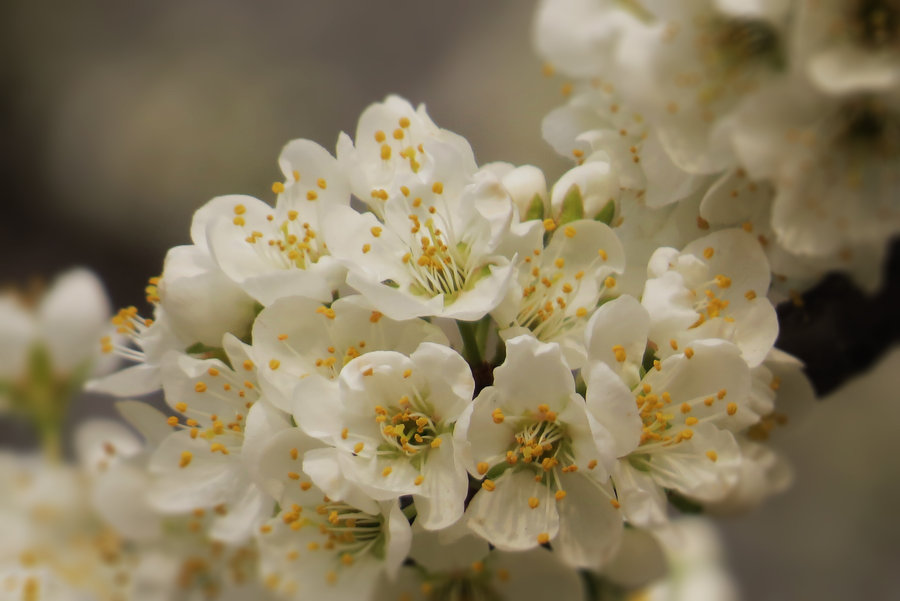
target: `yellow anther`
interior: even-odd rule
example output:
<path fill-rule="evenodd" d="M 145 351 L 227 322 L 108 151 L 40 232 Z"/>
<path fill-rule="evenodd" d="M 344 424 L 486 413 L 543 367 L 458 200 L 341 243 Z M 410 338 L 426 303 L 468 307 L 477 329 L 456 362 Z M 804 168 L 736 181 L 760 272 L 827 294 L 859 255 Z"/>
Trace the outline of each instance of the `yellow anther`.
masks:
<path fill-rule="evenodd" d="M 404 128 L 408 128 L 410 125 L 410 120 L 406 117 L 405 116 L 400 118 L 398 124 L 399 122 L 400 127 Z"/>
<path fill-rule="evenodd" d="M 297 460 L 299 456 L 299 452 L 297 448 L 291 448 L 289 452 L 290 457 L 294 460 Z"/>
<path fill-rule="evenodd" d="M 770 383 L 770 388 L 775 391 L 779 390 L 781 384 L 781 380 L 779 377 L 775 376 Z"/>
<path fill-rule="evenodd" d="M 543 222 L 544 229 L 547 231 L 551 231 L 555 230 L 557 226 L 554 220 L 550 218 L 546 218 Z"/>
<path fill-rule="evenodd" d="M 688 403 L 684 402 L 685 403 L 682 403 L 680 407 L 680 411 L 683 413 L 688 413 L 691 411 L 691 407 Z"/>
<path fill-rule="evenodd" d="M 608 259 L 608 255 L 604 249 L 598 249 L 597 253 L 600 258 L 605 261 Z"/>
<path fill-rule="evenodd" d="M 717 397 L 719 400 L 724 399 L 724 398 L 727 394 L 727 389 L 722 389 L 717 393 Z"/>
<path fill-rule="evenodd" d="M 424 481 L 425 477 L 419 473 L 414 480 L 414 485 L 418 486 L 421 485 Z"/>
<path fill-rule="evenodd" d="M 412 374 L 412 370 L 410 369 L 405 369 L 403 373 L 403 378 L 405 379 L 409 378 Z"/>
<path fill-rule="evenodd" d="M 549 533 L 545 532 L 541 533 L 537 536 L 537 542 L 540 544 L 546 544 L 549 542 L 550 538 Z"/>
<path fill-rule="evenodd" d="M 375 132 L 374 137 L 376 142 L 380 143 L 385 141 L 386 137 L 385 131 L 379 130 Z"/>
<path fill-rule="evenodd" d="M 504 421 L 505 417 L 502 410 L 500 408 L 496 408 L 491 412 L 493 422 L 496 424 L 500 424 Z"/>
<path fill-rule="evenodd" d="M 619 509 L 621 506 L 621 504 L 615 499 L 610 499 L 610 503 L 614 508 Z"/>
<path fill-rule="evenodd" d="M 578 317 L 582 317 L 586 316 L 588 312 L 586 308 L 584 307 L 579 307 L 576 311 L 576 316 Z"/>
<path fill-rule="evenodd" d="M 695 417 L 691 416 L 692 417 L 687 417 L 685 420 L 685 424 L 689 426 L 693 426 L 697 424 L 699 420 Z"/>
<path fill-rule="evenodd" d="M 242 215 L 246 212 L 246 208 L 245 206 L 241 204 L 236 204 L 233 210 L 235 214 L 238 215 Z"/>
<path fill-rule="evenodd" d="M 554 263 L 556 267 L 561 269 L 563 268 L 565 264 L 565 260 L 564 259 L 560 257 L 555 260 Z"/>
<path fill-rule="evenodd" d="M 233 218 L 233 224 L 237 226 L 243 226 L 245 225 L 245 221 L 243 217 L 237 216 Z"/>
<path fill-rule="evenodd" d="M 336 583 L 338 578 L 338 574 L 334 571 L 333 570 L 329 570 L 325 575 L 326 581 L 328 584 L 332 584 L 332 585 Z"/>
<path fill-rule="evenodd" d="M 341 438 L 345 440 L 348 438 L 349 432 L 348 427 L 347 429 L 346 427 L 342 429 L 341 434 Z"/>
<path fill-rule="evenodd" d="M 183 402 L 179 402 L 174 405 L 175 409 L 180 412 L 183 413 L 187 410 L 187 404 Z"/>
<path fill-rule="evenodd" d="M 733 402 L 729 402 L 726 407 L 726 411 L 729 416 L 731 416 L 735 415 L 738 409 L 738 405 Z"/>
<path fill-rule="evenodd" d="M 294 480 L 298 480 L 300 479 L 300 475 L 298 473 L 294 472 L 288 472 L 287 475 L 290 479 Z"/>
<path fill-rule="evenodd" d="M 714 450 L 707 450 L 705 454 L 711 461 L 716 462 L 718 457 L 716 451 Z"/>
<path fill-rule="evenodd" d="M 334 319 L 336 314 L 335 314 L 334 310 L 323 305 L 316 309 L 316 313 L 322 314 L 329 319 Z"/>
<path fill-rule="evenodd" d="M 214 443 L 210 445 L 210 451 L 214 453 L 215 452 L 220 452 L 224 455 L 228 455 L 229 453 L 226 447 L 221 443 Z"/>
<path fill-rule="evenodd" d="M 694 355 L 694 350 L 690 347 L 686 347 L 684 351 L 685 356 L 689 359 L 693 357 Z"/>
<path fill-rule="evenodd" d="M 731 286 L 731 279 L 724 275 L 719 274 L 714 278 L 718 287 L 723 288 L 727 288 Z"/>
<path fill-rule="evenodd" d="M 291 221 L 295 221 L 298 217 L 299 213 L 295 210 L 292 210 L 288 211 L 288 219 Z"/>
<path fill-rule="evenodd" d="M 264 534 L 272 532 L 272 528 L 269 524 L 265 524 L 259 527 L 260 532 Z"/>
<path fill-rule="evenodd" d="M 436 438 L 432 441 L 430 446 L 433 448 L 438 448 L 440 447 L 442 443 L 442 439 L 440 438 Z"/>
<path fill-rule="evenodd" d="M 575 228 L 571 226 L 566 226 L 564 229 L 564 235 L 568 238 L 574 238 L 577 232 Z"/>
<path fill-rule="evenodd" d="M 168 425 L 174 427 L 178 425 L 179 421 L 178 417 L 174 416 L 171 416 L 166 419 Z"/>
<path fill-rule="evenodd" d="M 359 454 L 363 449 L 364 448 L 364 444 L 363 442 L 359 442 L 354 445 L 353 451 L 355 454 Z"/>
<path fill-rule="evenodd" d="M 703 251 L 703 255 L 706 259 L 710 259 L 713 257 L 714 253 L 714 249 L 711 247 L 706 247 Z"/>
<path fill-rule="evenodd" d="M 587 467 L 592 470 L 593 469 L 597 466 L 598 462 L 597 460 L 590 460 L 588 463 Z"/>
<path fill-rule="evenodd" d="M 382 160 L 390 160 L 392 153 L 391 147 L 386 144 L 382 144 L 380 151 L 380 155 Z"/>
<path fill-rule="evenodd" d="M 309 190 L 306 195 L 307 200 L 309 201 L 313 201 L 317 200 L 318 196 L 317 192 L 313 190 Z"/>
<path fill-rule="evenodd" d="M 369 252 L 371 249 L 371 245 L 367 243 L 366 243 L 362 245 L 362 251 L 364 254 Z"/>
<path fill-rule="evenodd" d="M 486 474 L 490 467 L 488 463 L 484 462 L 479 462 L 477 465 L 477 470 L 480 476 Z"/>
<path fill-rule="evenodd" d="M 604 280 L 604 284 L 606 288 L 611 288 L 615 287 L 616 283 L 616 279 L 611 276 L 609 276 Z"/>
<path fill-rule="evenodd" d="M 496 487 L 496 485 L 494 481 L 490 479 L 485 479 L 482 483 L 482 488 L 490 492 L 490 491 L 494 491 Z"/>
<path fill-rule="evenodd" d="M 689 429 L 683 429 L 679 434 L 682 439 L 686 440 L 690 440 L 693 436 L 693 431 Z"/>
<path fill-rule="evenodd" d="M 304 482 L 300 482 L 299 487 L 304 491 L 308 491 L 312 486 L 313 485 L 309 482 L 305 481 Z"/>
<path fill-rule="evenodd" d="M 189 451 L 182 451 L 180 456 L 179 467 L 184 468 L 188 466 L 191 462 L 192 458 L 192 453 Z"/>
<path fill-rule="evenodd" d="M 277 194 L 281 194 L 285 191 L 285 187 L 283 183 L 279 182 L 274 182 L 271 187 L 272 191 Z"/>
<path fill-rule="evenodd" d="M 533 509 L 537 508 L 539 505 L 539 499 L 535 497 L 529 497 L 528 502 L 529 508 Z"/>
<path fill-rule="evenodd" d="M 443 192 L 443 183 L 439 181 L 437 181 L 433 183 L 432 188 L 432 192 L 436 194 L 442 194 Z"/>
<path fill-rule="evenodd" d="M 326 180 L 322 178 L 318 178 L 317 181 L 317 186 L 321 189 L 326 189 L 327 187 L 327 182 Z"/>
<path fill-rule="evenodd" d="M 280 361 L 274 358 L 269 361 L 268 365 L 271 370 L 276 370 L 278 369 L 280 365 Z"/>
<path fill-rule="evenodd" d="M 744 295 L 747 300 L 750 301 L 754 300 L 757 296 L 754 290 L 749 290 Z"/>
<path fill-rule="evenodd" d="M 242 366 L 245 370 L 249 371 L 253 369 L 254 367 L 254 363 L 249 359 L 247 359 L 243 361 Z"/>
<path fill-rule="evenodd" d="M 626 359 L 626 351 L 622 345 L 616 345 L 612 347 L 615 358 L 617 362 L 624 362 Z"/>

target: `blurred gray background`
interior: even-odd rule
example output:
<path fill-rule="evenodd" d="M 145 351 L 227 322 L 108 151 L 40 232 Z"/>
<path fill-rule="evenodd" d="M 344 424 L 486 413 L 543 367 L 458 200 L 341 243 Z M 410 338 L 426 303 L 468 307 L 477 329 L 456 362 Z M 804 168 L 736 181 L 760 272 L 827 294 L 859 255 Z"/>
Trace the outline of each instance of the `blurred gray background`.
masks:
<path fill-rule="evenodd" d="M 499 160 L 540 165 L 551 181 L 567 167 L 540 138 L 541 117 L 561 100 L 561 80 L 543 78 L 529 41 L 534 0 L 409 0 L 359 1 L 198 0 L 159 2 L 11 0 L 0 5 L 0 174 L 5 185 L 0 206 L 0 287 L 25 286 L 77 264 L 91 267 L 105 279 L 115 306 L 142 303 L 145 279 L 159 273 L 166 248 L 187 242 L 191 213 L 213 195 L 245 192 L 272 201 L 269 186 L 279 175 L 275 159 L 289 139 L 305 137 L 333 150 L 339 130 L 353 132 L 361 110 L 392 92 L 416 102 L 425 102 L 434 121 L 469 138 L 480 163 Z M 899 465 L 892 432 L 900 420 L 900 353 L 894 352 L 869 374 L 850 383 L 819 406 L 801 426 L 781 432 L 778 441 L 796 465 L 796 487 L 750 516 L 723 521 L 731 562 L 747 599 L 888 599 L 900 597 L 900 521 L 893 515 L 900 504 Z M 107 412 L 107 399 L 81 399 L 85 411 Z M 15 436 L 7 423 L 0 436 Z"/>

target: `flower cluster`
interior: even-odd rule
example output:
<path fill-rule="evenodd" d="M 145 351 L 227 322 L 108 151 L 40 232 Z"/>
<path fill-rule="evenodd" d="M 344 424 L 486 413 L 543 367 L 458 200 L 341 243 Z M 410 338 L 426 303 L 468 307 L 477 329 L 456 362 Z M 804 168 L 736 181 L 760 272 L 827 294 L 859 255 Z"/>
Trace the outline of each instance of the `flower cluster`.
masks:
<path fill-rule="evenodd" d="M 900 169 L 900 115 L 897 111 L 900 80 L 896 72 L 900 40 L 900 7 L 893 1 L 785 0 L 758 2 L 720 0 L 542 0 L 535 21 L 535 43 L 550 72 L 556 70 L 573 79 L 563 87 L 568 100 L 544 119 L 544 134 L 559 153 L 576 159 L 586 176 L 614 191 L 617 215 L 624 217 L 623 240 L 641 239 L 632 232 L 645 229 L 646 213 L 659 213 L 657 220 L 671 226 L 678 215 L 695 217 L 701 229 L 741 227 L 758 238 L 766 251 L 780 296 L 804 290 L 829 270 L 844 270 L 869 289 L 877 287 L 887 240 L 900 231 L 900 210 L 895 195 Z M 697 236 L 674 230 L 668 234 L 685 243 Z M 649 251 L 628 256 L 642 261 Z"/>
<path fill-rule="evenodd" d="M 179 547 L 168 559 L 191 574 L 180 582 L 185 593 L 237 580 L 235 564 L 275 596 L 291 599 L 424 599 L 517 598 L 550 583 L 565 600 L 583 598 L 580 572 L 615 580 L 635 547 L 669 522 L 670 506 L 724 511 L 751 506 L 785 485 L 785 466 L 762 441 L 783 418 L 783 390 L 794 403 L 809 392 L 798 361 L 773 348 L 779 325 L 768 294 L 771 269 L 759 238 L 739 228 L 696 233 L 685 243 L 670 247 L 659 234 L 667 227 L 637 191 L 642 173 L 589 157 L 549 188 L 536 167 L 495 164 L 479 167 L 467 142 L 397 96 L 365 110 L 353 138 L 342 133 L 334 156 L 311 141 L 288 143 L 278 161 L 284 177 L 272 184 L 275 205 L 247 196 L 216 197 L 195 213 L 191 245 L 173 248 L 146 289 L 152 320 L 127 307 L 112 318 L 123 344 L 104 339 L 104 350 L 128 358 L 133 365 L 90 383 L 91 389 L 128 397 L 163 390 L 167 414 L 134 400 L 118 404 L 123 415 L 144 436 L 146 446 L 104 457 L 96 503 L 103 518 L 129 539 L 155 550 Z M 686 184 L 656 191 L 661 197 L 699 189 Z"/>

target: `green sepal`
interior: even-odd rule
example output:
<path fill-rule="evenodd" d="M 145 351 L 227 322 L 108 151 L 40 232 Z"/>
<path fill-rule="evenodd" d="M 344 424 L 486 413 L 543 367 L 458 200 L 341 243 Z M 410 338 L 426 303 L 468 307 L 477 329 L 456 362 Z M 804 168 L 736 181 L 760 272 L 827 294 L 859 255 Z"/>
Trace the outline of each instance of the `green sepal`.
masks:
<path fill-rule="evenodd" d="M 704 510 L 703 506 L 694 501 L 688 499 L 677 492 L 666 488 L 666 495 L 670 504 L 684 514 L 692 514 L 690 515 L 702 514 Z"/>
<path fill-rule="evenodd" d="M 563 199 L 562 208 L 558 222 L 560 226 L 570 222 L 584 218 L 584 207 L 582 195 L 577 185 L 573 185 L 566 193 Z"/>
<path fill-rule="evenodd" d="M 594 220 L 604 223 L 610 226 L 615 215 L 616 205 L 615 201 L 611 199 L 604 206 L 594 217 Z"/>
<path fill-rule="evenodd" d="M 542 198 L 539 194 L 535 194 L 528 207 L 524 216 L 523 221 L 536 220 L 543 220 L 544 216 L 544 202 Z"/>

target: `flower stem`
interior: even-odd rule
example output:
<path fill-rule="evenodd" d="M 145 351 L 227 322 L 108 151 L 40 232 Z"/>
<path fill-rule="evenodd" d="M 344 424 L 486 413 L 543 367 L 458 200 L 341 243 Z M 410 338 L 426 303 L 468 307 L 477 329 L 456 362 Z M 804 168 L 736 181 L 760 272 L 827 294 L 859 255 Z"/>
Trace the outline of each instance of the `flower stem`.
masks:
<path fill-rule="evenodd" d="M 462 338 L 464 347 L 463 354 L 468 363 L 473 367 L 480 366 L 483 362 L 482 352 L 477 339 L 477 334 L 478 322 L 471 322 L 457 321 L 458 329 Z"/>

